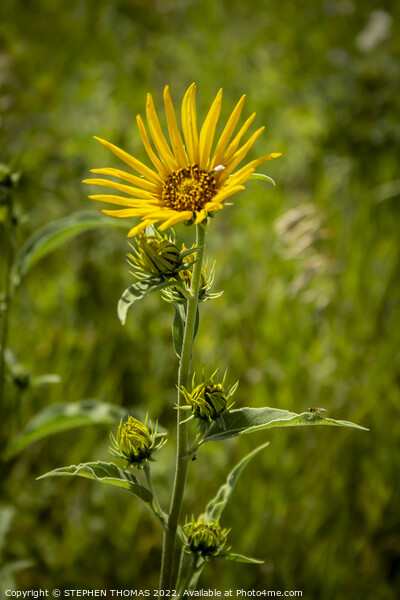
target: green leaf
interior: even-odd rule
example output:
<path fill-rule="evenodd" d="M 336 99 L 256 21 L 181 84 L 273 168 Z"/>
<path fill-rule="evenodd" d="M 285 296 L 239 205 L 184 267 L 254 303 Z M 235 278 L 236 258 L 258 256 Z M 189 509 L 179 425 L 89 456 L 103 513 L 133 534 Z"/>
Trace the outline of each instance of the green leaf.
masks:
<path fill-rule="evenodd" d="M 274 408 L 249 408 L 248 407 L 229 411 L 224 416 L 224 421 L 225 429 L 216 420 L 211 426 L 201 443 L 220 440 L 251 433 L 274 427 L 300 426 L 313 425 L 327 425 L 356 428 L 361 430 L 368 431 L 368 429 L 353 423 L 346 421 L 333 419 L 320 416 L 316 413 L 306 412 L 299 414 Z"/>
<path fill-rule="evenodd" d="M 244 563 L 258 564 L 262 564 L 265 562 L 262 560 L 256 559 L 242 555 L 233 553 L 221 553 L 217 555 L 216 554 L 215 558 Z"/>
<path fill-rule="evenodd" d="M 13 576 L 13 574 L 19 571 L 32 567 L 36 564 L 32 560 L 26 559 L 22 559 L 20 560 L 16 560 L 5 564 L 0 570 L 0 593 L 1 597 L 6 597 L 6 591 L 10 595 L 9 591 L 16 591 L 16 585 Z"/>
<path fill-rule="evenodd" d="M 76 476 L 87 478 L 125 489 L 143 501 L 147 506 L 164 525 L 164 518 L 155 509 L 153 503 L 153 495 L 151 491 L 145 487 L 141 485 L 135 475 L 128 471 L 123 471 L 113 463 L 99 462 L 86 463 L 58 468 L 43 475 L 37 478 L 38 480 L 51 477 Z"/>
<path fill-rule="evenodd" d="M 14 456 L 29 445 L 38 440 L 63 431 L 88 425 L 99 424 L 112 425 L 117 422 L 126 417 L 128 413 L 125 408 L 91 399 L 72 403 L 59 403 L 48 407 L 36 414 L 21 433 L 11 441 L 5 453 L 5 458 L 8 459 Z"/>
<path fill-rule="evenodd" d="M 111 219 L 95 211 L 80 211 L 50 223 L 44 226 L 32 234 L 22 246 L 17 255 L 12 277 L 13 283 L 15 287 L 19 284 L 21 280 L 32 266 L 37 263 L 40 259 L 59 247 L 70 239 L 86 231 L 100 227 L 126 228 L 126 224 L 121 223 L 119 219 Z"/>
<path fill-rule="evenodd" d="M 208 504 L 206 508 L 205 517 L 207 521 L 218 521 L 229 500 L 234 488 L 241 473 L 245 467 L 254 456 L 269 445 L 269 442 L 268 442 L 258 447 L 243 458 L 233 469 L 229 474 L 227 478 L 226 483 L 222 485 L 216 495 Z"/>
<path fill-rule="evenodd" d="M 2 505 L 0 508 L 0 554 L 5 544 L 6 538 L 11 528 L 12 522 L 14 518 L 16 512 L 16 508 L 10 505 Z"/>
<path fill-rule="evenodd" d="M 257 173 L 253 173 L 250 178 L 250 179 L 254 178 L 253 179 L 263 180 L 266 182 L 270 183 L 274 186 L 276 186 L 276 184 L 274 180 L 270 177 L 264 174 Z"/>
<path fill-rule="evenodd" d="M 176 286 L 176 281 L 171 280 L 167 281 L 159 278 L 152 278 L 136 282 L 125 290 L 121 296 L 117 306 L 117 314 L 122 325 L 125 325 L 128 311 L 133 304 L 147 295 L 152 292 L 166 288 Z"/>
<path fill-rule="evenodd" d="M 186 304 L 174 303 L 174 308 L 175 312 L 172 330 L 174 347 L 177 356 L 180 358 L 181 356 L 183 342 L 184 332 L 186 320 Z M 200 316 L 199 312 L 199 308 L 197 305 L 194 333 L 194 340 L 198 333 Z"/>
<path fill-rule="evenodd" d="M 182 304 L 174 303 L 174 317 L 172 329 L 173 342 L 176 355 L 180 359 L 182 349 L 184 333 L 186 313 L 185 306 L 186 305 Z"/>

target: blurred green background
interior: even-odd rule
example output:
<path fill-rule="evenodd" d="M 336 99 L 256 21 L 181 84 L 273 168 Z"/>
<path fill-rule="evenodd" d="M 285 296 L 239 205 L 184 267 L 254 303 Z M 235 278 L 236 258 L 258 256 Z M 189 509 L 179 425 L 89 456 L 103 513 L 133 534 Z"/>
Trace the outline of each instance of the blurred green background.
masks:
<path fill-rule="evenodd" d="M 260 168 L 277 180 L 276 189 L 255 180 L 211 223 L 208 244 L 209 265 L 216 261 L 215 291 L 224 290 L 223 297 L 202 305 L 201 327 L 195 350 L 194 370 L 229 367 L 230 381 L 240 380 L 235 406 L 271 406 L 301 412 L 311 406 L 323 406 L 333 418 L 351 420 L 370 428 L 370 432 L 332 428 L 281 429 L 206 447 L 191 466 L 185 513 L 199 515 L 234 463 L 258 444 L 269 439 L 272 445 L 245 470 L 223 518 L 233 551 L 265 559 L 265 565 L 213 564 L 204 571 L 200 587 L 301 590 L 304 598 L 323 600 L 392 600 L 400 596 L 399 252 L 400 48 L 399 3 L 346 0 L 308 1 L 228 0 L 84 0 L 56 3 L 49 0 L 2 0 L 0 11 L 0 160 L 23 173 L 15 197 L 20 212 L 19 245 L 40 226 L 84 208 L 94 208 L 81 181 L 92 167 L 121 165 L 91 138 L 94 134 L 110 140 L 145 160 L 134 117 L 144 113 L 145 93 L 152 92 L 162 120 L 162 89 L 169 83 L 176 108 L 191 81 L 198 82 L 198 109 L 202 119 L 219 88 L 225 88 L 221 124 L 243 92 L 247 94 L 245 114 L 257 111 L 256 126 L 267 125 L 251 157 L 280 150 L 285 156 Z M 173 429 L 177 362 L 171 342 L 172 307 L 155 295 L 136 305 L 123 329 L 115 315 L 118 297 L 131 281 L 125 259 L 128 248 L 124 230 L 102 228 L 79 236 L 38 263 L 26 277 L 13 303 L 8 345 L 31 374 L 57 373 L 62 383 L 22 391 L 10 381 L 4 391 L 16 409 L 8 416 L 10 431 L 17 434 L 36 412 L 55 403 L 92 398 L 147 411 L 165 426 Z M 4 467 L 2 505 L 15 507 L 3 512 L 3 562 L 28 559 L 33 565 L 14 574 L 16 588 L 147 588 L 157 585 L 161 539 L 160 530 L 137 501 L 122 491 L 79 479 L 34 480 L 39 475 L 58 466 L 93 460 L 109 460 L 107 427 L 89 427 L 57 435 L 35 444 Z M 174 463 L 173 442 L 164 448 L 154 468 L 161 498 L 167 502 Z M 180 227 L 188 242 L 195 231 Z"/>

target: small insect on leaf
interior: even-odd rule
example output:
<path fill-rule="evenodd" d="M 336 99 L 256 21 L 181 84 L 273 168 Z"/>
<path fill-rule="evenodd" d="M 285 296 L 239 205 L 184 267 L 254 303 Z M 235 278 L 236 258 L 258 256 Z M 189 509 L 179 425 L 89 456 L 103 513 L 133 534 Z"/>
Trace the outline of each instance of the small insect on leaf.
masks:
<path fill-rule="evenodd" d="M 309 409 L 308 407 L 308 412 L 315 413 L 320 413 L 327 412 L 327 409 L 315 407 L 310 407 Z"/>

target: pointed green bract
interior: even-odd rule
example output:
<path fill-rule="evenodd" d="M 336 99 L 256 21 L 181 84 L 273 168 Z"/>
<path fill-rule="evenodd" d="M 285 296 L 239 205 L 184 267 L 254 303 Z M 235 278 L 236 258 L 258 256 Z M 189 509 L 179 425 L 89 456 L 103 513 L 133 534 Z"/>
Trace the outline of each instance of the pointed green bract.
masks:
<path fill-rule="evenodd" d="M 315 413 L 307 412 L 298 414 L 284 410 L 266 407 L 262 408 L 250 408 L 246 407 L 229 411 L 224 417 L 225 429 L 217 421 L 211 425 L 201 444 L 210 441 L 217 441 L 274 427 L 300 426 L 315 425 L 326 425 L 356 428 L 361 430 L 368 431 L 368 429 L 351 422 L 322 417 Z"/>
<path fill-rule="evenodd" d="M 142 500 L 158 519 L 164 524 L 164 517 L 155 510 L 153 502 L 153 495 L 151 491 L 140 484 L 136 476 L 131 472 L 122 470 L 113 463 L 107 463 L 99 461 L 97 462 L 85 463 L 58 468 L 43 475 L 38 478 L 38 480 L 51 477 L 78 476 L 94 480 L 125 489 Z"/>
<path fill-rule="evenodd" d="M 269 445 L 269 442 L 268 442 L 258 447 L 243 458 L 233 469 L 229 474 L 225 483 L 220 488 L 216 495 L 208 504 L 206 508 L 205 515 L 206 521 L 218 521 L 229 500 L 235 486 L 241 473 L 250 460 Z"/>
<path fill-rule="evenodd" d="M 91 399 L 73 403 L 59 403 L 48 407 L 36 414 L 21 433 L 11 441 L 5 453 L 5 458 L 8 459 L 16 455 L 32 443 L 41 439 L 57 433 L 78 427 L 97 424 L 113 425 L 127 416 L 127 409 L 118 406 Z"/>

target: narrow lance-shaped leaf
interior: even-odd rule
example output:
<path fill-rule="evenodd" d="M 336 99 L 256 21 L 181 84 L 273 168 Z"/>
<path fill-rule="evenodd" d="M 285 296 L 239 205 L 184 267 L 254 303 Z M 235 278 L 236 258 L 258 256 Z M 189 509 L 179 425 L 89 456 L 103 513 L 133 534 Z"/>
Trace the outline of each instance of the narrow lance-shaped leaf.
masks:
<path fill-rule="evenodd" d="M 181 356 L 184 334 L 186 319 L 186 305 L 184 304 L 174 303 L 174 311 L 175 309 L 172 331 L 174 347 L 177 356 L 180 358 Z M 198 333 L 200 317 L 199 312 L 199 308 L 197 305 L 196 316 L 194 334 L 194 340 Z"/>
<path fill-rule="evenodd" d="M 205 517 L 207 521 L 218 521 L 229 500 L 240 475 L 245 467 L 250 461 L 254 457 L 262 450 L 266 448 L 269 444 L 269 442 L 267 442 L 258 447 L 247 455 L 232 469 L 227 478 L 226 483 L 221 486 L 216 495 L 207 505 L 205 513 Z"/>
<path fill-rule="evenodd" d="M 107 463 L 99 461 L 97 462 L 86 463 L 58 468 L 43 475 L 37 478 L 38 480 L 51 477 L 76 476 L 87 478 L 125 489 L 143 501 L 164 526 L 164 518 L 156 510 L 153 503 L 153 495 L 151 491 L 140 484 L 137 478 L 133 473 L 122 470 L 113 463 Z"/>
<path fill-rule="evenodd" d="M 223 552 L 215 556 L 216 559 L 221 559 L 238 562 L 250 564 L 262 564 L 265 562 L 262 560 L 256 559 L 242 555 L 233 553 L 228 553 L 230 552 L 224 553 Z"/>
<path fill-rule="evenodd" d="M 99 424 L 112 425 L 118 422 L 128 414 L 126 409 L 112 404 L 99 402 L 98 400 L 91 399 L 72 403 L 60 403 L 47 407 L 33 417 L 32 419 L 21 433 L 11 441 L 5 453 L 7 459 L 12 457 L 34 442 L 41 439 L 57 433 L 71 429 L 88 425 Z"/>
<path fill-rule="evenodd" d="M 100 213 L 93 211 L 79 211 L 68 216 L 47 224 L 36 231 L 28 238 L 19 251 L 16 258 L 16 262 L 13 271 L 13 285 L 17 286 L 28 270 L 42 258 L 63 244 L 70 239 L 86 231 L 101 227 L 126 228 L 126 225 L 120 223 L 118 219 L 109 219 Z"/>
<path fill-rule="evenodd" d="M 318 426 L 325 425 L 356 428 L 361 430 L 368 431 L 368 429 L 351 422 L 322 417 L 315 413 L 309 412 L 298 414 L 284 410 L 266 407 L 262 408 L 249 408 L 248 407 L 229 411 L 224 416 L 224 421 L 223 425 L 215 421 L 211 426 L 201 443 L 220 440 L 251 433 L 274 427 L 303 426 L 316 425 Z"/>

